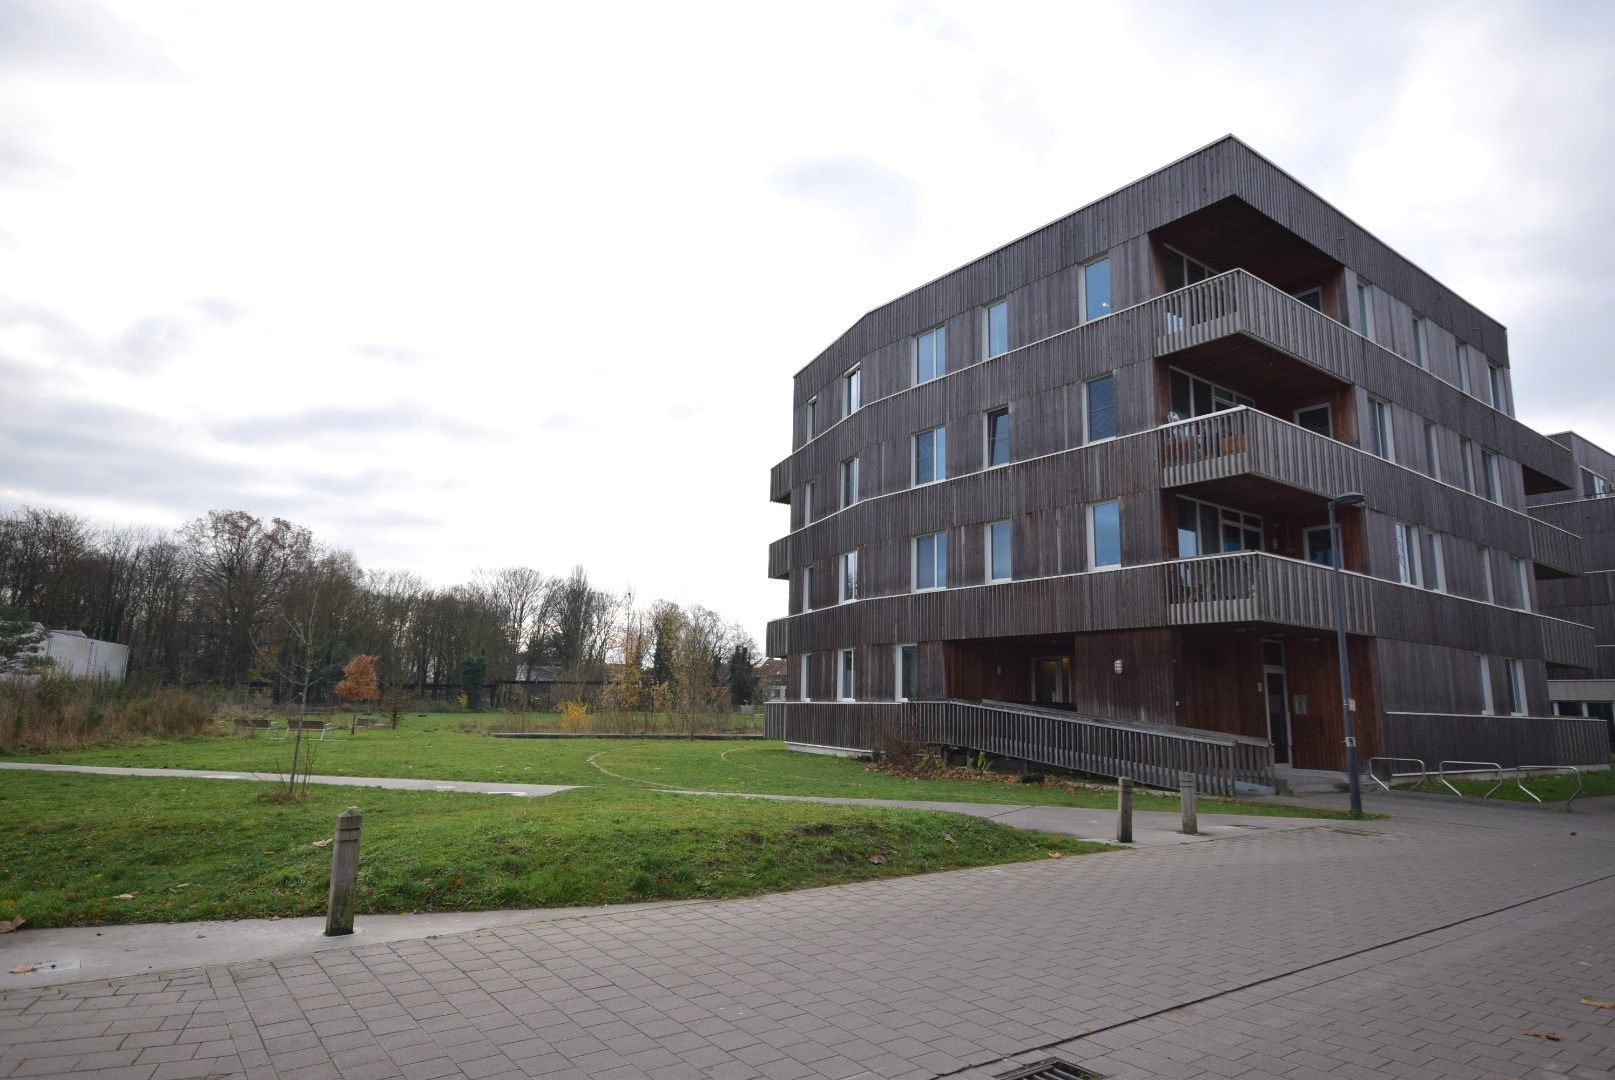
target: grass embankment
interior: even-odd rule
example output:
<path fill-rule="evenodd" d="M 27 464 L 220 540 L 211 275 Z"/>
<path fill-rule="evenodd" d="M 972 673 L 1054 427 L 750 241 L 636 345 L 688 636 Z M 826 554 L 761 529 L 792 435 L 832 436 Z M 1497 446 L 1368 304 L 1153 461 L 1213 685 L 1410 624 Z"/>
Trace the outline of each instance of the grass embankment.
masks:
<path fill-rule="evenodd" d="M 576 791 L 539 799 L 350 788 L 310 788 L 305 801 L 275 805 L 260 798 L 267 785 L 238 782 L 9 772 L 0 783 L 0 920 L 21 914 L 31 926 L 47 926 L 321 914 L 325 899 L 331 850 L 315 844 L 330 837 L 336 813 L 353 804 L 364 814 L 358 912 L 460 911 L 734 896 L 1096 851 L 1102 846 L 947 814 L 801 803 L 699 799 L 624 788 Z"/>
<path fill-rule="evenodd" d="M 410 716 L 399 730 L 372 729 L 350 736 L 345 730 L 329 733 L 323 742 L 313 742 L 314 772 L 322 774 L 589 785 L 614 790 L 643 790 L 658 786 L 690 790 L 884 799 L 1106 807 L 1115 805 L 1112 791 L 1078 789 L 1062 783 L 1024 784 L 1011 777 L 987 772 L 976 779 L 912 779 L 871 770 L 867 762 L 787 751 L 780 742 L 760 742 L 495 739 L 462 731 L 466 714 L 432 714 L 426 717 Z M 122 747 L 4 758 L 95 765 L 231 770 L 269 773 L 287 770 L 291 743 L 257 736 L 211 735 L 162 739 Z M 1200 812 L 1338 818 L 1347 813 L 1234 800 L 1201 798 Z M 1138 810 L 1177 810 L 1177 797 L 1139 791 L 1134 800 Z"/>
<path fill-rule="evenodd" d="M 1545 804 L 1562 802 L 1574 792 L 1577 778 L 1572 774 L 1526 773 L 1524 783 Z M 1576 799 L 1615 795 L 1615 769 L 1603 769 L 1595 771 L 1582 771 L 1583 789 Z M 1505 780 L 1488 799 L 1495 801 L 1533 802 L 1529 795 L 1520 789 L 1511 771 L 1505 770 Z M 1452 783 L 1466 798 L 1481 798 L 1498 782 L 1494 779 L 1452 779 Z M 1433 778 L 1423 783 L 1394 785 L 1400 790 L 1417 791 L 1452 796 L 1448 789 Z"/>

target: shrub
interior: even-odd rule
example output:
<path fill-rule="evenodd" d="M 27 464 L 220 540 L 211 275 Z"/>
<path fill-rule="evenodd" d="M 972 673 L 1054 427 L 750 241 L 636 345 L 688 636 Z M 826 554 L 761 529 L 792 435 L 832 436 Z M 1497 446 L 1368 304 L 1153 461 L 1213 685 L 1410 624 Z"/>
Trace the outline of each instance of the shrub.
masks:
<path fill-rule="evenodd" d="M 589 724 L 589 717 L 588 708 L 585 703 L 577 701 L 567 701 L 559 704 L 557 710 L 561 716 L 561 730 L 568 732 L 583 732 L 588 730 Z"/>
<path fill-rule="evenodd" d="M 47 674 L 35 680 L 0 682 L 0 752 L 48 752 L 125 744 L 153 736 L 192 735 L 213 730 L 213 708 L 190 691 L 174 687 L 154 688 L 135 683 L 122 684 Z"/>

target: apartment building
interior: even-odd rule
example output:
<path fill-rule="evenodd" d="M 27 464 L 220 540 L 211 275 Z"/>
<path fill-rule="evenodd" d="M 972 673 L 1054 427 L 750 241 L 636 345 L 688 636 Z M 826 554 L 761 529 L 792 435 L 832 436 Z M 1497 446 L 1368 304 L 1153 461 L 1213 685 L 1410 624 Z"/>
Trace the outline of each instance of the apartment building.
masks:
<path fill-rule="evenodd" d="M 1515 419 L 1506 330 L 1234 137 L 1227 137 L 868 313 L 794 377 L 792 453 L 771 470 L 771 499 L 790 505 L 790 533 L 769 548 L 769 574 L 790 583 L 788 614 L 769 625 L 768 653 L 786 659 L 788 700 L 769 704 L 768 731 L 800 747 L 870 749 L 893 723 L 918 722 L 927 741 L 972 747 L 988 725 L 1016 757 L 1059 763 L 1041 744 L 1095 732 L 1214 733 L 1295 769 L 1343 769 L 1344 725 L 1330 589 L 1336 550 L 1343 561 L 1349 663 L 1360 755 L 1550 763 L 1590 758 L 1589 723 L 1553 716 L 1548 671 L 1592 666 L 1593 629 L 1542 610 L 1543 584 L 1580 577 L 1583 543 L 1571 528 L 1527 511 L 1528 501 L 1569 497 L 1580 482 L 1573 450 Z M 1338 535 L 1327 528 L 1329 499 L 1361 492 L 1363 505 L 1341 509 Z"/>

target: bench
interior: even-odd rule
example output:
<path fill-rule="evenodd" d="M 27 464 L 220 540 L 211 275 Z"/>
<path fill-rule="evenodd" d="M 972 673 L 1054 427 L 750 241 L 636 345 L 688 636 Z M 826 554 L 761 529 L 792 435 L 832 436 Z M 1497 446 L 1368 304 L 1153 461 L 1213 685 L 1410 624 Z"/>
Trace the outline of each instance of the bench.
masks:
<path fill-rule="evenodd" d="M 287 730 L 279 728 L 276 721 L 267 718 L 251 717 L 234 717 L 229 721 L 237 733 L 261 733 L 271 738 L 279 738 L 283 739 L 289 734 Z M 227 722 L 221 719 L 220 723 Z"/>
<path fill-rule="evenodd" d="M 299 719 L 295 718 L 287 721 L 287 729 L 288 733 L 295 731 L 311 732 L 316 731 L 320 733 L 320 741 L 323 741 L 325 733 L 333 731 L 335 726 L 328 720 L 305 718 Z"/>

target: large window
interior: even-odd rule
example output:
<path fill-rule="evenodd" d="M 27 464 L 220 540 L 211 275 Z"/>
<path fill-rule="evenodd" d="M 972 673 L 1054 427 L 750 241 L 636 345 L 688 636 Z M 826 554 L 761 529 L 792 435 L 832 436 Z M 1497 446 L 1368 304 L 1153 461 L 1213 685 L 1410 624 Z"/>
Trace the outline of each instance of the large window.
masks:
<path fill-rule="evenodd" d="M 1394 442 L 1389 405 L 1380 399 L 1369 397 L 1368 402 L 1368 451 L 1388 461 L 1395 461 Z"/>
<path fill-rule="evenodd" d="M 862 407 L 862 383 L 861 366 L 852 368 L 842 376 L 843 389 L 843 417 L 848 416 Z"/>
<path fill-rule="evenodd" d="M 1425 422 L 1423 427 L 1426 469 L 1427 474 L 1431 477 L 1439 479 L 1440 469 L 1438 434 L 1438 428 L 1434 423 Z"/>
<path fill-rule="evenodd" d="M 1004 520 L 991 523 L 986 527 L 985 545 L 986 553 L 986 577 L 989 582 L 1006 581 L 1012 579 L 1012 530 L 1010 521 Z"/>
<path fill-rule="evenodd" d="M 858 551 L 844 553 L 841 557 L 841 572 L 839 578 L 839 602 L 846 603 L 858 599 Z"/>
<path fill-rule="evenodd" d="M 917 644 L 901 644 L 896 647 L 895 698 L 903 701 L 912 700 L 917 694 Z"/>
<path fill-rule="evenodd" d="M 1604 495 L 1608 490 L 1608 483 L 1605 477 L 1595 473 L 1583 467 L 1580 471 L 1581 491 L 1583 497 L 1594 498 Z"/>
<path fill-rule="evenodd" d="M 1506 392 L 1504 371 L 1500 366 L 1493 364 L 1488 364 L 1488 387 L 1491 406 L 1499 411 L 1507 412 L 1506 403 Z"/>
<path fill-rule="evenodd" d="M 1405 584 L 1420 586 L 1423 580 L 1418 529 L 1411 524 L 1396 522 L 1394 526 L 1398 573 L 1398 580 Z"/>
<path fill-rule="evenodd" d="M 801 654 L 799 661 L 799 701 L 811 701 L 810 668 L 810 654 Z"/>
<path fill-rule="evenodd" d="M 1354 328 L 1363 336 L 1372 340 L 1374 336 L 1373 285 L 1359 277 L 1356 287 L 1356 312 L 1357 320 Z"/>
<path fill-rule="evenodd" d="M 1086 419 L 1086 442 L 1094 442 L 1112 438 L 1116 435 L 1115 381 L 1111 374 L 1086 382 L 1084 388 Z"/>
<path fill-rule="evenodd" d="M 1173 368 L 1170 375 L 1173 420 L 1184 420 L 1239 406 L 1255 406 L 1253 399 Z"/>
<path fill-rule="evenodd" d="M 1477 668 L 1477 675 L 1482 704 L 1481 709 L 1483 715 L 1491 715 L 1495 711 L 1492 682 L 1489 661 L 1487 656 L 1483 654 L 1476 654 Z"/>
<path fill-rule="evenodd" d="M 1088 511 L 1089 565 L 1091 569 L 1119 566 L 1122 561 L 1121 527 L 1118 500 L 1110 500 L 1089 504 Z"/>
<path fill-rule="evenodd" d="M 916 537 L 913 542 L 913 577 L 912 588 L 916 591 L 945 588 L 947 584 L 947 533 L 944 531 Z"/>
<path fill-rule="evenodd" d="M 991 358 L 1001 355 L 1009 351 L 1009 309 L 1007 300 L 1000 300 L 986 306 L 984 329 L 984 345 L 986 357 Z"/>
<path fill-rule="evenodd" d="M 917 486 L 946 479 L 946 428 L 940 426 L 913 436 L 912 471 L 912 483 Z"/>
<path fill-rule="evenodd" d="M 811 566 L 804 566 L 801 572 L 801 611 L 806 612 L 813 609 L 813 570 Z"/>
<path fill-rule="evenodd" d="M 1425 544 L 1424 549 L 1424 585 L 1429 589 L 1440 592 L 1447 592 L 1444 551 L 1444 544 L 1441 534 L 1425 529 L 1423 532 Z"/>
<path fill-rule="evenodd" d="M 914 382 L 918 384 L 928 382 L 945 374 L 947 370 L 946 343 L 946 326 L 938 326 L 916 337 Z"/>
<path fill-rule="evenodd" d="M 1317 526 L 1306 529 L 1304 535 L 1306 561 L 1333 567 L 1334 551 L 1334 531 L 1328 526 Z"/>
<path fill-rule="evenodd" d="M 844 701 L 855 700 L 857 687 L 856 680 L 856 670 L 855 649 L 848 648 L 839 650 L 838 673 L 838 687 L 840 699 Z"/>
<path fill-rule="evenodd" d="M 1527 561 L 1523 558 L 1511 555 L 1511 561 L 1514 574 L 1519 609 L 1525 611 L 1532 611 L 1531 582 L 1531 574 Z"/>
<path fill-rule="evenodd" d="M 1112 310 L 1110 269 L 1108 257 L 1094 260 L 1083 267 L 1081 281 L 1081 301 L 1084 323 L 1110 314 Z"/>
<path fill-rule="evenodd" d="M 1473 446 L 1472 441 L 1465 437 L 1459 437 L 1459 451 L 1464 489 L 1472 493 L 1477 492 L 1475 472 Z"/>
<path fill-rule="evenodd" d="M 810 480 L 804 484 L 803 493 L 802 522 L 804 526 L 812 523 L 814 519 L 815 509 L 816 483 Z"/>
<path fill-rule="evenodd" d="M 985 427 L 985 449 L 984 458 L 986 467 L 993 467 L 1007 464 L 1010 459 L 1010 411 L 1008 406 L 987 412 Z"/>
<path fill-rule="evenodd" d="M 1491 549 L 1481 545 L 1478 549 L 1482 574 L 1483 596 L 1487 602 L 1495 604 L 1497 600 L 1493 573 Z"/>
<path fill-rule="evenodd" d="M 1263 523 L 1261 517 L 1218 505 L 1179 496 L 1174 499 L 1176 521 L 1178 558 L 1192 558 L 1228 552 L 1259 551 L 1263 549 Z"/>
<path fill-rule="evenodd" d="M 840 507 L 844 509 L 858 503 L 860 496 L 860 458 L 856 456 L 843 461 L 841 465 L 840 488 Z"/>
<path fill-rule="evenodd" d="M 1500 503 L 1501 499 L 1499 470 L 1496 454 L 1492 451 L 1483 449 L 1481 453 L 1482 473 L 1485 486 L 1484 494 L 1488 500 Z"/>
<path fill-rule="evenodd" d="M 1172 248 L 1162 248 L 1161 257 L 1164 289 L 1168 292 L 1183 288 L 1212 276 L 1212 271 L 1205 265 Z"/>
<path fill-rule="evenodd" d="M 1456 347 L 1456 359 L 1459 388 L 1466 394 L 1472 394 L 1471 383 L 1471 363 L 1469 346 L 1463 342 L 1457 342 Z"/>
<path fill-rule="evenodd" d="M 1510 712 L 1514 715 L 1525 715 L 1528 711 L 1523 664 L 1522 660 L 1506 657 L 1505 661 Z"/>
<path fill-rule="evenodd" d="M 1429 369 L 1429 364 L 1427 325 L 1426 320 L 1421 317 L 1415 316 L 1412 322 L 1412 342 L 1413 360 L 1420 368 Z"/>

